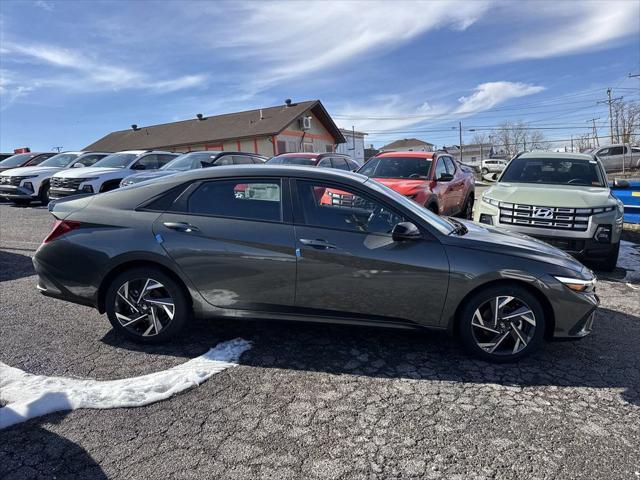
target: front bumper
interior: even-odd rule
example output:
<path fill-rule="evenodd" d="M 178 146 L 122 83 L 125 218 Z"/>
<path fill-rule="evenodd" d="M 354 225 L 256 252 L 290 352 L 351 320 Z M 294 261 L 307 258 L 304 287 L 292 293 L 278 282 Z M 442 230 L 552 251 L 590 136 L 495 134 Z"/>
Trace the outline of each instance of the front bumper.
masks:
<path fill-rule="evenodd" d="M 80 190 L 67 188 L 51 188 L 49 192 L 49 197 L 52 199 L 58 199 L 76 195 L 85 194 L 90 192 L 84 192 Z"/>
<path fill-rule="evenodd" d="M 538 227 L 500 222 L 500 212 L 499 207 L 479 201 L 474 214 L 474 221 L 499 227 L 538 239 L 564 251 L 579 259 L 589 260 L 605 258 L 613 250 L 620 240 L 622 229 L 622 218 L 618 216 L 616 210 L 590 216 L 587 229 L 583 231 L 556 228 Z M 596 233 L 601 226 L 611 226 L 610 242 L 601 242 L 595 239 Z"/>
<path fill-rule="evenodd" d="M 5 197 L 9 199 L 15 199 L 32 200 L 37 198 L 37 194 L 30 190 L 20 186 L 6 185 L 2 185 L 0 188 L 0 196 Z"/>

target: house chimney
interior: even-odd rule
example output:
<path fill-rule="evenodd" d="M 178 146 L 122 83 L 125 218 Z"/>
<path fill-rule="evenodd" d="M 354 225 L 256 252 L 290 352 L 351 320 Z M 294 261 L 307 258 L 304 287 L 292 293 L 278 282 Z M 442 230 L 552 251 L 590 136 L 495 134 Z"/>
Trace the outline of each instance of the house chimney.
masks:
<path fill-rule="evenodd" d="M 132 123 L 131 128 L 135 131 L 139 130 L 138 126 L 136 125 L 138 124 L 133 124 Z"/>
<path fill-rule="evenodd" d="M 204 119 L 204 118 L 203 114 L 199 113 L 196 116 L 199 121 L 205 120 Z"/>
<path fill-rule="evenodd" d="M 290 99 L 286 99 L 285 101 L 286 107 L 290 107 L 292 103 L 292 100 Z"/>

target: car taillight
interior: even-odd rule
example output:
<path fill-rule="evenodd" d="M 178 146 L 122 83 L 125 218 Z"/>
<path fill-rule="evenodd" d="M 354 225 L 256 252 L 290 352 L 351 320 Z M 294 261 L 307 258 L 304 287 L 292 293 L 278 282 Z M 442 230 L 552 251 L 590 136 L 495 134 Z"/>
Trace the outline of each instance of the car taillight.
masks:
<path fill-rule="evenodd" d="M 80 222 L 75 221 L 63 220 L 56 220 L 53 226 L 52 230 L 44 240 L 43 243 L 48 243 L 73 230 L 80 226 Z"/>

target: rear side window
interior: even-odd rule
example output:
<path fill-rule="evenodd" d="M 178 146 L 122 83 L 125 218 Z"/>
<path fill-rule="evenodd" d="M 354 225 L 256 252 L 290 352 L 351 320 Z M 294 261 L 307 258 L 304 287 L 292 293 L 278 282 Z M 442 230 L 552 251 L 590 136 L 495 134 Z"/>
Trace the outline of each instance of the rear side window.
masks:
<path fill-rule="evenodd" d="M 137 161 L 135 165 L 140 166 L 144 166 L 144 169 L 148 170 L 155 169 L 159 168 L 158 159 L 156 154 L 150 154 L 144 156 Z"/>
<path fill-rule="evenodd" d="M 186 209 L 188 213 L 199 215 L 205 215 L 266 221 L 282 221 L 281 181 L 272 179 L 238 179 L 236 180 L 210 181 L 202 184 L 191 194 L 186 202 Z"/>
<path fill-rule="evenodd" d="M 320 160 L 317 165 L 318 167 L 327 168 L 332 168 L 331 159 L 328 157 Z"/>
<path fill-rule="evenodd" d="M 253 164 L 251 157 L 245 156 L 236 155 L 234 156 L 233 157 L 233 163 L 236 164 Z"/>
<path fill-rule="evenodd" d="M 165 165 L 177 157 L 175 156 L 177 155 L 161 154 L 159 155 L 158 156 L 158 161 L 159 167 L 161 167 Z"/>
<path fill-rule="evenodd" d="M 87 167 L 93 165 L 98 161 L 106 156 L 106 154 L 93 154 L 89 155 L 86 155 L 81 157 L 76 163 L 80 163 Z"/>
<path fill-rule="evenodd" d="M 350 170 L 348 165 L 345 159 L 341 157 L 334 157 L 333 156 L 332 161 L 333 168 L 347 171 Z"/>

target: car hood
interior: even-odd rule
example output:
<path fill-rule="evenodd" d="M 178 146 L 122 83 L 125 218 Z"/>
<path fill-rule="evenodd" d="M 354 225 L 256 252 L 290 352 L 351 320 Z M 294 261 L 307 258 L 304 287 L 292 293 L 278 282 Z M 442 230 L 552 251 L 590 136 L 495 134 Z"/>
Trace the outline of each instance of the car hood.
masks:
<path fill-rule="evenodd" d="M 127 181 L 131 181 L 135 183 L 141 182 L 169 175 L 176 174 L 181 172 L 181 170 L 176 170 L 168 169 L 170 170 L 161 169 L 147 172 L 134 174 L 127 177 L 126 178 Z"/>
<path fill-rule="evenodd" d="M 90 167 L 84 167 L 80 168 L 72 168 L 57 176 L 63 178 L 82 178 L 99 176 L 110 173 L 122 171 L 122 168 Z"/>
<path fill-rule="evenodd" d="M 489 198 L 503 202 L 525 205 L 534 205 L 550 207 L 583 208 L 599 207 L 609 204 L 615 204 L 615 200 L 611 198 L 609 187 L 559 186 L 544 184 L 538 184 L 532 185 L 528 184 L 500 182 L 487 190 L 484 194 Z"/>
<path fill-rule="evenodd" d="M 467 227 L 467 233 L 463 235 L 449 235 L 443 238 L 443 243 L 451 245 L 503 254 L 511 255 L 561 266 L 582 273 L 586 268 L 569 254 L 544 242 L 528 236 L 501 228 L 457 219 Z"/>
<path fill-rule="evenodd" d="M 404 195 L 409 195 L 428 186 L 428 181 L 423 179 L 401 179 L 379 178 L 374 178 L 377 182 L 381 183 L 398 192 Z"/>
<path fill-rule="evenodd" d="M 23 176 L 32 175 L 53 174 L 59 171 L 63 170 L 63 168 L 57 167 L 44 167 L 35 166 L 31 167 L 27 167 L 13 168 L 6 171 L 1 174 L 4 176 Z"/>

